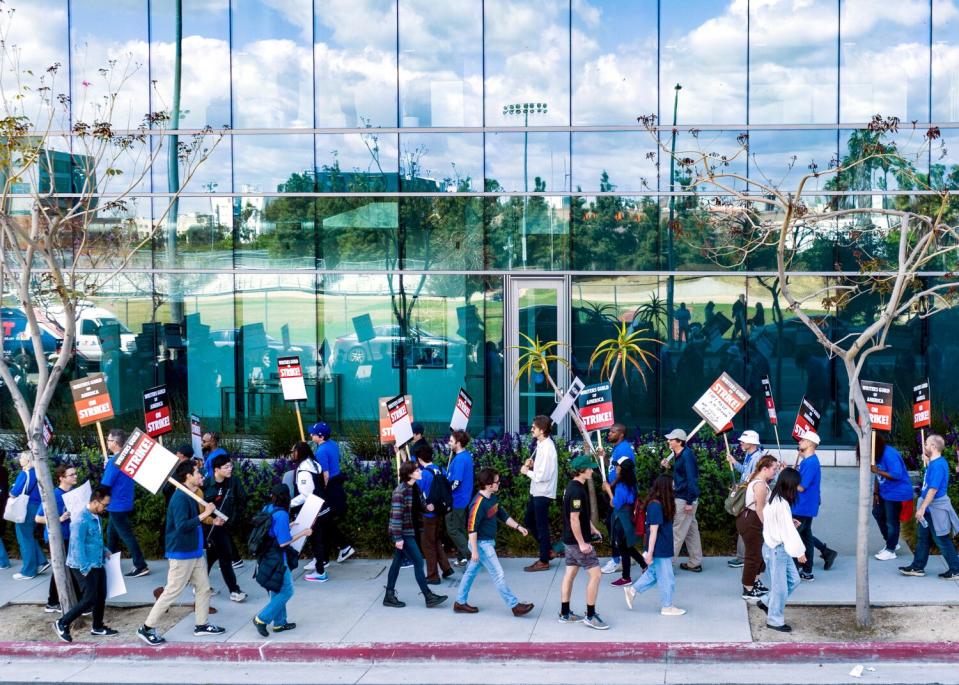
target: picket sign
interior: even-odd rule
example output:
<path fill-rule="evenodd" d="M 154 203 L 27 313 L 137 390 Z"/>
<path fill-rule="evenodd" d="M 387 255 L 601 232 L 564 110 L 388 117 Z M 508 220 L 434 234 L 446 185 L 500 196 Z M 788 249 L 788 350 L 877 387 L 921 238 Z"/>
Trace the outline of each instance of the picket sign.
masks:
<path fill-rule="evenodd" d="M 278 357 L 277 362 L 282 393 L 285 401 L 293 401 L 297 418 L 301 441 L 306 441 L 304 429 L 299 405 L 299 401 L 305 401 L 307 397 L 300 360 L 298 356 Z"/>
<path fill-rule="evenodd" d="M 929 381 L 927 378 L 924 382 L 918 385 L 913 387 L 913 417 L 914 429 L 920 429 L 922 444 L 925 445 L 925 427 L 931 426 L 931 403 Z"/>
<path fill-rule="evenodd" d="M 769 421 L 773 426 L 780 458 L 782 457 L 782 449 L 778 429 L 778 419 L 770 380 L 768 375 L 764 375 L 761 380 L 763 388 Z"/>
<path fill-rule="evenodd" d="M 687 443 L 694 437 L 707 422 L 717 434 L 722 433 L 738 412 L 745 407 L 751 396 L 724 371 L 710 386 L 707 390 L 696 402 L 692 408 L 702 419 L 687 435 Z M 663 461 L 667 463 L 674 458 L 675 454 L 671 452 Z"/>
<path fill-rule="evenodd" d="M 173 430 L 166 385 L 161 385 L 144 391 L 143 397 L 145 425 L 147 434 L 154 438 L 159 438 L 159 444 L 163 444 L 162 436 Z"/>
<path fill-rule="evenodd" d="M 401 462 L 400 447 L 405 448 L 406 458 L 410 459 L 409 443 L 413 437 L 411 415 L 404 395 L 399 395 L 387 401 L 386 408 L 396 446 L 395 454 L 398 480 Z"/>
<path fill-rule="evenodd" d="M 114 412 L 108 390 L 106 386 L 106 379 L 104 373 L 96 373 L 70 382 L 70 387 L 79 424 L 81 428 L 95 422 L 104 459 L 109 458 L 101 423 L 114 417 Z"/>
<path fill-rule="evenodd" d="M 577 400 L 579 419 L 588 432 L 595 430 L 597 438 L 598 451 L 596 455 L 600 463 L 601 476 L 605 484 L 607 480 L 607 472 L 603 458 L 602 430 L 611 427 L 615 422 L 611 386 L 608 381 L 584 387 L 579 394 Z"/>
<path fill-rule="evenodd" d="M 194 450 L 194 454 L 198 456 L 202 454 L 202 430 L 200 417 L 195 414 L 190 414 L 191 434 L 191 444 Z"/>
<path fill-rule="evenodd" d="M 450 424 L 450 431 L 462 430 L 466 430 L 470 416 L 473 402 L 472 398 L 465 389 L 461 387 L 458 392 Z"/>
<path fill-rule="evenodd" d="M 893 384 L 860 380 L 860 386 L 865 398 L 869 413 L 871 437 L 871 462 L 874 467 L 876 462 L 875 447 L 875 430 L 891 431 L 893 388 Z"/>

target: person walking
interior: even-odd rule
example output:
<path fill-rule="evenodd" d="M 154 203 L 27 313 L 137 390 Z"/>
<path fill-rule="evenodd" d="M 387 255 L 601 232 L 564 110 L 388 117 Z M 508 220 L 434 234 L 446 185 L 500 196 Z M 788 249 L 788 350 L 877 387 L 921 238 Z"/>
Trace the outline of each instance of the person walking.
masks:
<path fill-rule="evenodd" d="M 699 529 L 696 514 L 700 494 L 698 465 L 695 454 L 687 445 L 687 433 L 681 429 L 675 429 L 666 435 L 667 443 L 675 460 L 673 467 L 674 472 L 675 514 L 673 526 L 673 537 L 674 555 L 679 555 L 685 542 L 689 561 L 680 564 L 681 569 L 693 572 L 701 572 L 703 556 Z M 668 457 L 660 462 L 664 469 L 670 467 L 671 459 Z"/>
<path fill-rule="evenodd" d="M 179 597 L 189 583 L 194 587 L 196 620 L 193 634 L 197 636 L 221 634 L 225 632 L 224 628 L 208 623 L 210 599 L 212 595 L 203 550 L 203 539 L 202 522 L 213 514 L 216 505 L 208 502 L 198 515 L 198 503 L 178 488 L 171 499 L 166 519 L 165 542 L 166 557 L 169 561 L 167 583 L 151 610 L 145 622 L 137 631 L 138 637 L 149 645 L 157 646 L 167 641 L 155 631 L 160 618 Z M 195 493 L 202 488 L 203 476 L 196 464 L 191 461 L 184 461 L 175 468 L 173 478 Z M 222 525 L 222 519 L 218 519 L 216 525 Z"/>
<path fill-rule="evenodd" d="M 595 550 L 586 537 L 595 532 L 591 522 L 591 508 L 586 484 L 592 477 L 594 470 L 599 467 L 589 456 L 581 455 L 573 459 L 570 465 L 574 476 L 565 489 L 563 503 L 563 540 L 565 547 L 565 560 L 566 568 L 561 587 L 561 606 L 559 617 L 561 623 L 581 622 L 592 629 L 605 630 L 610 627 L 598 614 L 595 607 L 602 575 Z M 580 568 L 587 571 L 589 578 L 587 586 L 587 602 L 585 618 L 572 612 L 570 607 L 573 584 Z"/>
<path fill-rule="evenodd" d="M 21 571 L 12 575 L 13 580 L 30 580 L 49 568 L 49 564 L 35 536 L 36 522 L 36 515 L 41 503 L 41 495 L 36 472 L 33 466 L 32 456 L 29 451 L 20 452 L 19 461 L 21 470 L 10 490 L 10 496 L 17 497 L 23 494 L 29 495 L 25 521 L 15 524 L 15 531 L 21 557 Z"/>
<path fill-rule="evenodd" d="M 740 448 L 744 456 L 742 462 L 737 460 L 727 452 L 726 459 L 732 469 L 739 474 L 739 483 L 743 484 L 747 482 L 753 473 L 756 461 L 761 457 L 760 447 L 760 440 L 757 432 L 753 430 L 746 430 L 739 437 Z M 726 564 L 731 568 L 742 568 L 744 563 L 744 545 L 743 538 L 738 534 L 737 539 L 737 556 Z"/>
<path fill-rule="evenodd" d="M 133 569 L 125 575 L 129 577 L 140 577 L 148 575 L 150 571 L 132 527 L 131 518 L 135 496 L 135 488 L 133 479 L 119 469 L 116 463 L 116 458 L 127 439 L 126 433 L 120 429 L 111 429 L 108 434 L 106 443 L 111 456 L 107 460 L 101 484 L 111 488 L 111 499 L 107 510 L 109 515 L 106 538 L 107 549 L 112 553 L 120 551 L 120 541 L 126 547 L 133 561 Z"/>
<path fill-rule="evenodd" d="M 611 483 L 617 478 L 617 466 L 622 463 L 625 458 L 635 464 L 635 454 L 632 446 L 627 439 L 627 430 L 625 424 L 617 423 L 610 427 L 607 433 L 607 443 L 613 447 L 609 462 L 609 468 L 607 476 L 607 483 Z M 612 558 L 601 568 L 602 574 L 613 574 L 622 570 L 622 561 L 614 547 Z M 600 447 L 599 452 L 604 458 L 606 454 L 606 448 Z M 610 531 L 612 528 L 612 517 L 608 523 Z M 609 495 L 611 500 L 614 495 Z M 612 490 L 606 490 L 608 494 Z"/>
<path fill-rule="evenodd" d="M 767 599 L 758 601 L 757 606 L 767 614 L 766 626 L 780 632 L 791 632 L 791 627 L 785 623 L 784 610 L 788 597 L 801 582 L 798 566 L 806 562 L 809 548 L 798 532 L 794 517 L 794 507 L 798 497 L 798 490 L 802 477 L 794 468 L 786 468 L 780 474 L 767 503 L 763 509 L 763 543 L 762 554 L 770 576 L 770 587 Z"/>
<path fill-rule="evenodd" d="M 270 526 L 268 534 L 270 542 L 267 552 L 257 560 L 255 578 L 258 584 L 268 591 L 270 599 L 266 606 L 253 618 L 253 623 L 258 633 L 263 637 L 269 637 L 268 626 L 272 622 L 274 633 L 283 632 L 295 629 L 296 624 L 288 621 L 286 607 L 294 592 L 292 573 L 287 557 L 288 548 L 292 543 L 301 538 L 311 536 L 312 530 L 306 529 L 291 536 L 290 506 L 291 500 L 289 488 L 281 483 L 272 487 L 270 503 L 264 506 L 262 511 L 270 514 Z"/>
<path fill-rule="evenodd" d="M 212 461 L 218 456 L 227 454 L 226 450 L 219 445 L 220 439 L 219 433 L 213 431 L 203 434 L 201 440 L 201 446 L 204 463 L 203 471 L 205 479 L 209 481 L 213 476 L 213 470 Z"/>
<path fill-rule="evenodd" d="M 945 440 L 939 434 L 930 434 L 926 439 L 923 451 L 923 458 L 926 468 L 923 483 L 915 513 L 915 519 L 918 523 L 916 547 L 912 563 L 899 569 L 899 573 L 906 576 L 924 576 L 931 545 L 933 541 L 939 549 L 948 568 L 938 576 L 949 581 L 959 578 L 959 558 L 952 537 L 959 532 L 959 519 L 948 495 L 949 475 L 949 466 L 943 454 L 945 447 Z"/>
<path fill-rule="evenodd" d="M 472 454 L 467 448 L 470 441 L 470 435 L 465 430 L 456 430 L 451 433 L 449 444 L 452 455 L 446 472 L 453 494 L 452 509 L 446 516 L 447 531 L 457 549 L 456 566 L 465 566 L 470 555 L 466 529 L 466 511 L 472 499 L 473 492 L 474 468 Z"/>
<path fill-rule="evenodd" d="M 64 493 L 68 492 L 77 484 L 77 468 L 66 464 L 61 464 L 56 469 L 54 474 L 59 485 L 53 490 L 57 507 L 57 516 L 55 520 L 59 522 L 64 547 L 63 552 L 68 551 L 71 530 L 70 513 L 66 508 L 63 498 Z M 49 613 L 61 612 L 60 600 L 54 574 L 51 574 L 47 602 L 44 608 L 44 612 Z M 35 518 L 36 522 L 44 526 L 44 540 L 49 546 L 50 540 L 48 528 L 50 524 L 45 515 L 42 501 Z M 81 587 L 79 582 L 73 575 L 68 572 L 68 577 L 74 588 L 74 594 L 78 599 L 81 594 Z"/>
<path fill-rule="evenodd" d="M 415 449 L 414 455 L 421 470 L 420 490 L 424 499 L 422 519 L 422 551 L 425 557 L 427 584 L 438 585 L 442 583 L 439 573 L 441 569 L 443 579 L 451 577 L 454 573 L 442 544 L 441 535 L 441 525 L 443 520 L 437 511 L 439 490 L 443 485 L 449 493 L 447 479 L 441 468 L 433 462 L 433 448 L 425 441 Z M 437 491 L 432 491 L 435 483 Z"/>
<path fill-rule="evenodd" d="M 54 629 L 60 639 L 66 642 L 72 642 L 70 630 L 72 623 L 83 614 L 92 612 L 91 635 L 102 637 L 116 636 L 119 632 L 103 623 L 107 588 L 104 564 L 110 554 L 104 545 L 101 519 L 111 498 L 110 489 L 101 485 L 92 489 L 90 500 L 78 517 L 71 525 L 73 529 L 67 552 L 66 566 L 74 581 L 82 585 L 83 591 L 76 604 L 59 619 L 53 622 Z"/>
<path fill-rule="evenodd" d="M 768 590 L 761 581 L 761 576 L 765 569 L 762 553 L 763 535 L 763 513 L 769 494 L 769 483 L 775 478 L 778 467 L 778 460 L 773 455 L 764 455 L 755 462 L 755 466 L 744 487 L 746 488 L 744 508 L 736 518 L 736 525 L 739 538 L 743 541 L 744 559 L 742 574 L 742 598 L 749 602 L 757 601 L 767 594 Z"/>
<path fill-rule="evenodd" d="M 477 480 L 479 490 L 469 508 L 467 521 L 471 558 L 462 578 L 453 610 L 457 613 L 478 613 L 478 608 L 468 604 L 469 592 L 481 566 L 486 569 L 500 596 L 515 616 L 525 616 L 535 607 L 532 603 L 520 602 L 506 584 L 504 572 L 496 554 L 495 545 L 498 521 L 520 532 L 524 537 L 528 535 L 528 530 L 519 524 L 500 506 L 497 495 L 500 484 L 500 474 L 493 468 L 484 468 L 478 473 Z"/>
<path fill-rule="evenodd" d="M 205 487 L 204 496 L 207 501 L 213 503 L 218 510 L 228 517 L 226 523 L 219 525 L 212 523 L 204 527 L 207 555 L 207 574 L 214 564 L 219 562 L 221 574 L 230 594 L 230 601 L 243 602 L 247 597 L 238 584 L 233 566 L 232 547 L 230 543 L 230 526 L 237 519 L 238 503 L 245 503 L 245 496 L 239 483 L 233 476 L 233 461 L 228 454 L 220 454 L 212 460 L 213 478 Z"/>
<path fill-rule="evenodd" d="M 655 585 L 659 589 L 661 604 L 660 614 L 664 616 L 679 616 L 685 614 L 685 610 L 673 605 L 673 596 L 675 589 L 675 578 L 672 563 L 674 538 L 672 528 L 676 507 L 676 500 L 673 485 L 673 479 L 664 474 L 657 477 L 652 486 L 645 502 L 646 516 L 645 520 L 644 551 L 643 556 L 647 566 L 643 574 L 635 583 L 624 587 L 626 604 L 629 609 L 633 609 L 633 601 L 636 594 L 644 592 Z"/>
<path fill-rule="evenodd" d="M 383 606 L 399 608 L 407 606 L 397 598 L 395 587 L 402 561 L 405 557 L 412 563 L 416 581 L 423 594 L 427 608 L 433 608 L 443 603 L 449 597 L 431 592 L 424 573 L 424 560 L 415 540 L 412 517 L 413 497 L 413 485 L 422 478 L 422 474 L 418 464 L 404 460 L 399 469 L 400 482 L 392 492 L 389 525 L 389 533 L 395 547 L 392 561 L 388 574 Z"/>
<path fill-rule="evenodd" d="M 637 486 L 634 461 L 626 456 L 621 456 L 619 463 L 615 464 L 612 485 L 604 482 L 604 488 L 610 497 L 612 512 L 610 518 L 610 537 L 615 555 L 612 559 L 621 558 L 622 577 L 611 583 L 616 587 L 632 585 L 631 570 L 631 560 L 636 561 L 644 572 L 648 564 L 635 548 L 637 537 L 633 517 L 637 493 Z"/>
<path fill-rule="evenodd" d="M 313 559 L 305 568 L 304 581 L 326 583 L 329 579 L 325 566 L 327 561 L 324 534 L 325 523 L 320 520 L 329 515 L 329 504 L 326 499 L 322 467 L 315 458 L 307 443 L 301 441 L 294 444 L 292 458 L 295 465 L 295 482 L 297 494 L 291 501 L 291 507 L 298 507 L 303 505 L 309 495 L 316 495 L 324 500 L 320 513 L 314 522 L 309 540 Z"/>
<path fill-rule="evenodd" d="M 813 431 L 807 431 L 800 440 L 798 444 L 800 459 L 798 470 L 801 480 L 797 488 L 798 493 L 792 508 L 792 514 L 800 523 L 798 531 L 806 547 L 806 560 L 800 569 L 800 578 L 804 581 L 814 581 L 813 571 L 814 549 L 819 550 L 824 562 L 824 570 L 830 570 L 839 553 L 829 548 L 826 544 L 814 536 L 812 528 L 813 520 L 818 514 L 821 500 L 821 466 L 815 450 L 820 443 L 820 436 Z"/>
<path fill-rule="evenodd" d="M 536 442 L 535 454 L 522 465 L 520 473 L 530 478 L 530 495 L 528 499 L 524 523 L 532 532 L 539 545 L 539 556 L 537 560 L 523 569 L 527 572 L 547 571 L 550 567 L 551 546 L 549 530 L 549 509 L 556 496 L 558 481 L 558 459 L 555 445 L 551 437 L 552 421 L 548 416 L 539 415 L 533 418 L 531 433 Z"/>
<path fill-rule="evenodd" d="M 876 458 L 871 470 L 875 475 L 872 513 L 884 540 L 884 546 L 874 555 L 877 560 L 883 561 L 896 559 L 899 545 L 901 515 L 904 504 L 913 500 L 914 494 L 912 483 L 902 456 L 894 447 L 886 444 L 885 435 L 877 430 L 875 438 Z"/>
<path fill-rule="evenodd" d="M 328 554 L 332 551 L 338 551 L 336 561 L 341 564 L 355 554 L 355 550 L 344 535 L 340 526 L 340 521 L 347 513 L 347 499 L 344 486 L 345 477 L 341 471 L 341 452 L 338 443 L 331 438 L 332 430 L 328 424 L 322 421 L 314 424 L 310 429 L 311 439 L 316 446 L 315 457 L 322 470 L 327 504 L 330 508 L 330 513 L 319 520 L 324 527 L 324 546 Z"/>

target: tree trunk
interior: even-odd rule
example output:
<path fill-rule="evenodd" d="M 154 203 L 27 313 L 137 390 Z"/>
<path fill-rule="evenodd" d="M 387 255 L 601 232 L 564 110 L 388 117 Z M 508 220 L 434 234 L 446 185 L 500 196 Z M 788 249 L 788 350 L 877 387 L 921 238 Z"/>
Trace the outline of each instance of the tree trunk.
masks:
<path fill-rule="evenodd" d="M 848 360 L 844 360 L 849 382 L 849 403 L 850 415 L 848 419 L 856 434 L 859 448 L 859 477 L 856 540 L 856 617 L 858 628 L 870 628 L 872 624 L 869 585 L 869 566 L 868 531 L 871 519 L 872 484 L 873 476 L 871 470 L 872 456 L 871 433 L 868 409 L 860 387 L 856 365 Z M 861 427 L 858 422 L 857 418 L 865 422 Z"/>
<path fill-rule="evenodd" d="M 73 586 L 69 579 L 69 572 L 66 566 L 66 551 L 59 519 L 52 476 L 46 456 L 46 446 L 38 432 L 31 431 L 29 442 L 32 459 L 41 491 L 41 498 L 47 525 L 50 561 L 63 612 L 65 613 L 78 601 L 73 592 Z"/>

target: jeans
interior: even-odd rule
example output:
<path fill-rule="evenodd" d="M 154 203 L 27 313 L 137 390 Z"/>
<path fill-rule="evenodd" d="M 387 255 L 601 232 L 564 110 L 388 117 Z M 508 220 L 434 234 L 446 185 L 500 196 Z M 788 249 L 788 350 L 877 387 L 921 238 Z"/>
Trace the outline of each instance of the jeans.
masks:
<path fill-rule="evenodd" d="M 270 600 L 256 617 L 263 623 L 273 623 L 274 627 L 278 627 L 287 623 L 286 605 L 293 595 L 294 591 L 292 574 L 288 567 L 285 569 L 282 586 L 279 592 L 269 592 Z"/>
<path fill-rule="evenodd" d="M 770 591 L 766 601 L 768 608 L 767 624 L 773 626 L 784 626 L 784 610 L 787 598 L 800 583 L 799 573 L 796 565 L 789 556 L 782 544 L 773 549 L 764 543 L 762 553 L 768 569 L 770 580 Z"/>
<path fill-rule="evenodd" d="M 496 554 L 494 540 L 478 540 L 477 544 L 479 555 L 479 560 L 475 561 L 471 558 L 462 578 L 459 586 L 457 602 L 461 604 L 467 603 L 469 592 L 481 566 L 485 568 L 504 602 L 511 608 L 515 607 L 519 602 L 506 583 L 503 569 Z"/>
<path fill-rule="evenodd" d="M 403 558 L 407 558 L 413 565 L 413 569 L 417 584 L 425 596 L 430 595 L 430 589 L 426 582 L 424 571 L 425 562 L 413 536 L 403 535 L 404 546 L 402 550 L 394 548 L 394 554 L 387 578 L 387 591 L 394 591 Z"/>
<path fill-rule="evenodd" d="M 807 516 L 795 516 L 793 517 L 801 523 L 797 531 L 805 546 L 805 555 L 807 559 L 806 563 L 799 568 L 805 573 L 811 574 L 813 569 L 814 555 L 814 547 L 822 556 L 829 550 L 828 546 L 813 535 L 812 530 L 813 517 Z M 795 564 L 799 565 L 798 560 Z"/>
<path fill-rule="evenodd" d="M 3 543 L 2 539 L 0 539 L 0 569 L 10 568 L 11 564 L 8 554 Z"/>
<path fill-rule="evenodd" d="M 529 496 L 525 517 L 525 526 L 532 534 L 539 544 L 539 561 L 547 564 L 550 560 L 550 551 L 551 553 L 549 526 L 549 509 L 552 501 L 549 497 L 535 496 Z"/>
<path fill-rule="evenodd" d="M 951 534 L 940 536 L 935 533 L 931 513 L 927 510 L 924 516 L 927 526 L 918 525 L 916 547 L 911 567 L 918 570 L 923 570 L 927 564 L 930 552 L 931 542 L 935 542 L 948 566 L 949 570 L 955 573 L 959 573 L 959 558 Z"/>
<path fill-rule="evenodd" d="M 131 512 L 116 512 L 109 512 L 109 518 L 106 537 L 106 545 L 111 554 L 120 551 L 119 542 L 123 543 L 132 558 L 135 570 L 148 566 L 134 534 L 130 520 Z"/>
<path fill-rule="evenodd" d="M 872 512 L 873 516 L 879 527 L 882 535 L 885 541 L 886 549 L 894 552 L 899 541 L 900 531 L 900 515 L 902 510 L 903 502 L 886 500 L 880 497 L 873 507 Z"/>
<path fill-rule="evenodd" d="M 106 573 L 104 567 L 92 567 L 84 577 L 79 570 L 70 568 L 66 569 L 71 573 L 74 582 L 80 582 L 83 586 L 83 593 L 76 604 L 61 619 L 62 624 L 69 628 L 70 624 L 83 613 L 89 611 L 93 611 L 92 622 L 93 629 L 103 628 L 104 611 L 106 598 Z"/>
<path fill-rule="evenodd" d="M 466 508 L 461 509 L 454 509 L 446 514 L 446 522 L 448 535 L 454 543 L 457 549 L 457 554 L 460 559 L 469 559 L 471 554 L 469 549 L 466 531 Z"/>
<path fill-rule="evenodd" d="M 46 564 L 47 560 L 35 536 L 36 523 L 35 517 L 40 505 L 30 502 L 27 507 L 27 514 L 24 522 L 15 524 L 15 531 L 21 555 L 22 565 L 20 573 L 27 577 L 33 577 L 37 575 L 40 566 Z"/>
<path fill-rule="evenodd" d="M 236 579 L 232 564 L 233 559 L 231 549 L 231 543 L 228 531 L 222 526 L 211 526 L 207 538 L 207 568 L 208 574 L 214 563 L 219 561 L 220 571 L 224 581 L 231 593 L 241 591 Z"/>
<path fill-rule="evenodd" d="M 652 562 L 638 580 L 633 583 L 633 587 L 637 592 L 642 593 L 654 586 L 658 587 L 660 595 L 662 609 L 672 606 L 673 593 L 675 588 L 675 580 L 672 559 L 668 557 L 654 557 Z"/>

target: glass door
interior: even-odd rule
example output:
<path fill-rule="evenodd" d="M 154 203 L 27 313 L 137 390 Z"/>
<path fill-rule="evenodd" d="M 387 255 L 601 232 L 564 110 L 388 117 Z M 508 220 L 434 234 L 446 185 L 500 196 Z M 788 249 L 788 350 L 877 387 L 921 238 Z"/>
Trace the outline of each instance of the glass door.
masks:
<path fill-rule="evenodd" d="M 507 327 L 508 335 L 508 371 L 506 375 L 507 389 L 507 429 L 511 431 L 527 432 L 535 415 L 541 414 L 550 415 L 557 401 L 557 394 L 565 391 L 569 379 L 567 366 L 554 361 L 548 365 L 547 371 L 533 371 L 531 375 L 524 374 L 517 378 L 517 366 L 533 340 L 541 344 L 559 342 L 547 351 L 569 361 L 569 327 L 568 284 L 566 278 L 534 278 L 510 277 L 508 291 Z M 558 430 L 565 433 L 565 420 Z"/>

